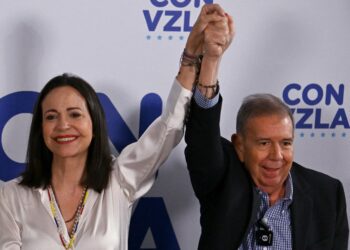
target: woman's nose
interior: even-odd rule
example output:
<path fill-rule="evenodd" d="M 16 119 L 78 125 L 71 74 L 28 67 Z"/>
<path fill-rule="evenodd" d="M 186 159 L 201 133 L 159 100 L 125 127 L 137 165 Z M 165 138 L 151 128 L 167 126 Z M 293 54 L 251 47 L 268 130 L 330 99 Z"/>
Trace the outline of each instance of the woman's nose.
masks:
<path fill-rule="evenodd" d="M 62 116 L 58 118 L 58 121 L 57 128 L 63 130 L 69 128 L 69 123 L 68 119 Z"/>

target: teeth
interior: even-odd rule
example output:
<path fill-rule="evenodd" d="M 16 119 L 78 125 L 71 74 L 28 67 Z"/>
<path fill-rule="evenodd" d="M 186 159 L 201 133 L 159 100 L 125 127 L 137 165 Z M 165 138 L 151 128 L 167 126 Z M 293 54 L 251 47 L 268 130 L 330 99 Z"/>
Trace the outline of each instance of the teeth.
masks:
<path fill-rule="evenodd" d="M 65 142 L 72 141 L 76 138 L 74 137 L 68 137 L 64 138 L 57 138 L 56 140 L 59 142 Z"/>

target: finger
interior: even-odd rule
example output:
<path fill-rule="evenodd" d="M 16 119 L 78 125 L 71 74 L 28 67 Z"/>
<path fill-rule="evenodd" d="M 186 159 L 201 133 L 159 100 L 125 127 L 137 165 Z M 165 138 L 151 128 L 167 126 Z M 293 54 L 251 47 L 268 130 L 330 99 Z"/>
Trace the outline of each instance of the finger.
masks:
<path fill-rule="evenodd" d="M 214 33 L 210 34 L 209 34 L 205 36 L 204 41 L 206 43 L 211 44 L 215 44 L 219 46 L 225 46 L 227 43 L 227 36 L 219 36 Z"/>
<path fill-rule="evenodd" d="M 210 23 L 226 22 L 227 17 L 218 15 L 215 11 L 214 13 L 208 15 L 200 16 L 197 20 L 192 29 L 192 34 L 198 34 L 198 35 L 204 31 Z"/>
<path fill-rule="evenodd" d="M 207 27 L 209 23 L 215 22 L 219 22 L 227 18 L 224 11 L 219 4 L 207 4 L 202 7 L 202 8 L 201 12 L 195 23 L 189 36 L 187 41 L 188 49 L 193 51 L 197 50 L 198 46 L 202 42 L 203 38 L 203 32 Z"/>
<path fill-rule="evenodd" d="M 221 16 L 225 16 L 225 12 L 222 7 L 218 4 L 206 4 L 202 7 L 201 14 L 206 15 L 211 14 L 215 12 L 216 12 Z"/>
<path fill-rule="evenodd" d="M 221 35 L 225 36 L 229 35 L 229 31 L 228 20 L 225 16 L 225 19 L 219 20 L 221 21 L 213 22 L 209 23 L 207 27 L 206 28 L 205 32 L 208 33 L 213 33 L 213 32 L 219 35 Z"/>
<path fill-rule="evenodd" d="M 228 25 L 228 21 L 226 17 L 224 18 L 218 20 L 220 21 L 211 22 L 208 24 L 208 28 L 210 29 L 224 31 L 228 33 L 229 29 Z"/>
<path fill-rule="evenodd" d="M 203 16 L 201 21 L 207 25 L 209 23 L 216 23 L 220 22 L 227 23 L 227 18 L 226 16 L 222 16 L 215 12 L 214 13 L 207 15 Z"/>
<path fill-rule="evenodd" d="M 224 10 L 223 10 L 219 4 L 205 4 L 202 8 L 200 13 L 194 26 L 194 28 L 199 30 L 199 32 L 203 31 L 206 27 L 209 22 L 215 22 L 219 21 L 223 18 L 226 18 Z"/>
<path fill-rule="evenodd" d="M 228 26 L 229 30 L 229 34 L 231 38 L 232 39 L 235 33 L 235 28 L 234 21 L 232 17 L 233 16 L 231 16 L 227 14 Z"/>

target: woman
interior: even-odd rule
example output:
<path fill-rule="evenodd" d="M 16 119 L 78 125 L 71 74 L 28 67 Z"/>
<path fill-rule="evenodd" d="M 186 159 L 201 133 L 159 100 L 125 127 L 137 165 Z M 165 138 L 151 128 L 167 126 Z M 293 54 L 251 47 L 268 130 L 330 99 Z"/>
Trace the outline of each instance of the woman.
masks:
<path fill-rule="evenodd" d="M 154 121 L 140 139 L 123 150 L 117 159 L 111 159 L 104 115 L 101 105 L 93 88 L 81 78 L 66 74 L 51 79 L 42 90 L 35 106 L 28 144 L 27 167 L 21 178 L 9 182 L 0 187 L 0 245 L 2 249 L 127 249 L 128 230 L 133 202 L 150 189 L 154 181 L 156 171 L 168 156 L 173 148 L 182 138 L 184 121 L 187 107 L 192 95 L 191 88 L 198 74 L 200 60 L 196 54 L 204 49 L 207 51 L 203 58 L 199 80 L 209 82 L 216 82 L 217 69 L 224 46 L 228 46 L 230 39 L 228 32 L 227 18 L 220 6 L 213 4 L 204 7 L 188 39 L 179 72 L 169 95 L 163 115 Z M 215 29 L 208 26 L 209 22 L 215 22 Z"/>

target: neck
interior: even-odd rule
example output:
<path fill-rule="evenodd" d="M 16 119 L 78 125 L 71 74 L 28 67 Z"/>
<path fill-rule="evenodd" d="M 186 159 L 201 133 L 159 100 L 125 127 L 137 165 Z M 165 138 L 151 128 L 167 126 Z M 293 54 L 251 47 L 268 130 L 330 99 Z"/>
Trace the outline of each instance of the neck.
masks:
<path fill-rule="evenodd" d="M 274 192 L 268 193 L 269 197 L 269 205 L 272 206 L 280 199 L 284 197 L 285 193 L 285 188 L 283 185 L 280 189 Z"/>
<path fill-rule="evenodd" d="M 74 189 L 80 186 L 81 179 L 83 175 L 85 167 L 86 160 L 78 159 L 58 158 L 54 158 L 52 164 L 52 179 L 51 181 L 53 186 L 57 189 Z"/>

